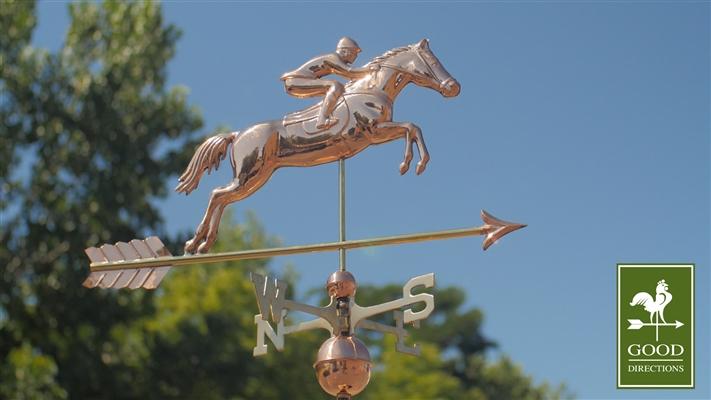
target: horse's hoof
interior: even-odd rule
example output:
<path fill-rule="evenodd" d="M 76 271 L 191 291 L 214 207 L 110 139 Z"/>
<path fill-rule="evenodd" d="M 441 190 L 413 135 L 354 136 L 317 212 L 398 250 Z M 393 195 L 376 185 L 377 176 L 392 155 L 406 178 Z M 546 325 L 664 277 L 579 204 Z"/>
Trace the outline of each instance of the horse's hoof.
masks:
<path fill-rule="evenodd" d="M 426 167 L 426 163 L 420 162 L 418 162 L 417 165 L 416 170 L 416 174 L 419 175 L 423 173 Z"/>
<path fill-rule="evenodd" d="M 191 239 L 186 242 L 184 248 L 184 252 L 187 254 L 194 254 L 197 243 L 196 243 L 195 239 Z"/>
<path fill-rule="evenodd" d="M 202 242 L 198 247 L 197 252 L 201 254 L 204 254 L 208 252 L 210 248 L 210 246 L 206 243 L 208 242 Z"/>
<path fill-rule="evenodd" d="M 399 170 L 401 175 L 404 175 L 409 169 L 409 163 L 403 162 L 400 165 Z"/>

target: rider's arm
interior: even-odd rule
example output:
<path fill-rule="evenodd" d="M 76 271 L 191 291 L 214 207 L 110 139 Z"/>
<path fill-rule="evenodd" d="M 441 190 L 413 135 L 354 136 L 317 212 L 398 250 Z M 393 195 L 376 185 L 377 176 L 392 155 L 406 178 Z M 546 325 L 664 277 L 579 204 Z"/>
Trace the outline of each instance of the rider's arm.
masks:
<path fill-rule="evenodd" d="M 372 72 L 373 68 L 351 68 L 346 64 L 336 57 L 330 57 L 325 60 L 325 63 L 331 68 L 331 72 L 340 76 L 342 76 L 348 79 L 357 79 L 362 77 Z"/>

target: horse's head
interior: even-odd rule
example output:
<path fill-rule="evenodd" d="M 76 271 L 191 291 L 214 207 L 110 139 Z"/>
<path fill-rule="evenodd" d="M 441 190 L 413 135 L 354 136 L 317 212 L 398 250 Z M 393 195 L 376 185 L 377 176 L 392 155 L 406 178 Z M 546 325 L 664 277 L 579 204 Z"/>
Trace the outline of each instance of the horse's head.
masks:
<path fill-rule="evenodd" d="M 419 42 L 394 51 L 391 56 L 381 62 L 382 66 L 394 68 L 408 75 L 410 81 L 419 86 L 430 88 L 439 92 L 445 97 L 453 97 L 458 95 L 461 89 L 460 84 L 451 76 L 431 50 L 427 39 L 424 39 Z"/>

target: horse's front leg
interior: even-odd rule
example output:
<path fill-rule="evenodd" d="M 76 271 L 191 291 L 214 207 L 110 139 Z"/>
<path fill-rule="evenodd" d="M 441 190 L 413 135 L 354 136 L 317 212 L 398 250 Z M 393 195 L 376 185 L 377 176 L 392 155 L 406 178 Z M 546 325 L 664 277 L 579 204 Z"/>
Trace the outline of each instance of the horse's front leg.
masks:
<path fill-rule="evenodd" d="M 405 150 L 404 159 L 400 166 L 400 173 L 403 174 L 408 171 L 412 157 L 412 146 L 413 142 L 417 143 L 420 160 L 417 165 L 416 172 L 419 175 L 424 171 L 430 158 L 420 128 L 416 125 L 410 122 L 384 122 L 376 125 L 376 131 L 373 140 L 376 143 L 381 143 L 393 140 L 405 136 Z"/>

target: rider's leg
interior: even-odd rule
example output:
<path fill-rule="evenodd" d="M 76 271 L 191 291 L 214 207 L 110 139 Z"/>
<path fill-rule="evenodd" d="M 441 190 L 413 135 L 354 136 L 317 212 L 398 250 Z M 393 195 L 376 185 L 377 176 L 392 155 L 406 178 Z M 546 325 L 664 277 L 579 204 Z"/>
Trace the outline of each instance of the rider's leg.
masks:
<path fill-rule="evenodd" d="M 337 81 L 330 81 L 326 80 L 322 82 L 329 84 L 330 87 L 322 102 L 321 108 L 316 127 L 319 129 L 323 129 L 329 127 L 337 122 L 336 118 L 332 118 L 332 114 L 337 104 L 337 100 L 343 95 L 344 89 L 343 85 Z"/>
<path fill-rule="evenodd" d="M 320 96 L 324 96 L 330 88 L 325 82 L 317 79 L 297 78 L 289 78 L 284 80 L 285 90 L 290 95 L 299 98 L 307 98 Z"/>

